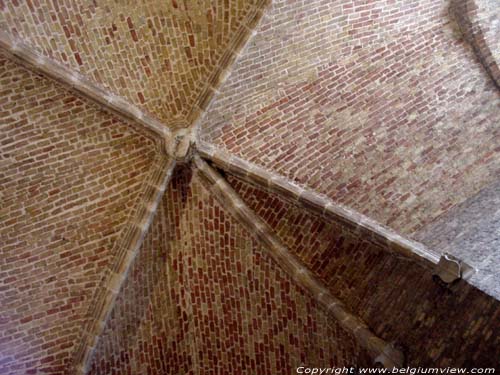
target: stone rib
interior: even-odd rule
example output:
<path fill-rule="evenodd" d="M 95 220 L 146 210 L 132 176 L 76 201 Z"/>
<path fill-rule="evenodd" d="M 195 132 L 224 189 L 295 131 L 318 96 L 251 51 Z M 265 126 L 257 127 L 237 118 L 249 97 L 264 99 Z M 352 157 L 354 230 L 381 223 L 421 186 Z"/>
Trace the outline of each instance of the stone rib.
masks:
<path fill-rule="evenodd" d="M 88 322 L 82 331 L 82 335 L 79 345 L 75 350 L 70 372 L 80 375 L 84 375 L 87 370 L 100 335 L 104 329 L 108 318 L 114 306 L 118 293 L 137 254 L 147 231 L 152 221 L 158 206 L 170 180 L 176 163 L 173 159 L 159 153 L 158 167 L 154 169 L 146 185 L 143 193 L 142 204 L 136 211 L 134 216 L 129 224 L 124 230 L 122 236 L 115 246 L 115 258 L 101 281 L 99 289 L 93 299 L 88 315 Z"/>
<path fill-rule="evenodd" d="M 404 361 L 404 357 L 402 353 L 391 345 L 374 334 L 361 319 L 348 311 L 342 302 L 335 297 L 295 256 L 291 254 L 271 228 L 259 217 L 252 211 L 219 173 L 205 162 L 199 155 L 194 155 L 194 164 L 201 178 L 207 185 L 210 191 L 240 222 L 245 228 L 259 240 L 268 253 L 296 282 L 300 286 L 312 296 L 336 319 L 346 331 L 351 333 L 358 341 L 372 356 L 375 362 L 381 362 L 386 368 L 401 367 Z"/>
<path fill-rule="evenodd" d="M 279 176 L 245 160 L 229 154 L 207 143 L 198 140 L 197 148 L 200 155 L 204 158 L 211 161 L 218 167 L 250 183 L 255 184 L 281 196 L 287 200 L 295 203 L 324 217 L 328 220 L 332 220 L 357 229 L 360 235 L 379 245 L 383 248 L 389 248 L 396 253 L 420 263 L 431 270 L 439 261 L 440 256 L 420 243 L 407 239 L 361 214 L 337 204 L 330 199 L 311 190 L 305 189 L 288 181 L 285 177 Z"/>
<path fill-rule="evenodd" d="M 450 11 L 453 15 L 457 23 L 460 30 L 466 39 L 471 45 L 478 59 L 495 83 L 498 89 L 500 89 L 500 69 L 498 63 L 498 58 L 491 49 L 486 39 L 484 30 L 477 18 L 478 5 L 476 0 L 452 0 L 450 3 Z"/>
<path fill-rule="evenodd" d="M 249 42 L 255 34 L 255 29 L 264 15 L 265 10 L 272 2 L 272 0 L 259 0 L 252 8 L 246 16 L 239 28 L 235 33 L 228 46 L 219 60 L 217 69 L 212 72 L 203 89 L 198 96 L 190 112 L 187 117 L 187 121 L 195 131 L 193 132 L 199 132 L 203 117 L 214 96 L 218 92 L 218 88 L 222 85 L 229 75 L 232 67 L 239 57 L 241 52 Z"/>
<path fill-rule="evenodd" d="M 0 47 L 6 55 L 36 73 L 44 75 L 53 80 L 70 89 L 77 94 L 97 104 L 104 109 L 118 116 L 123 119 L 140 125 L 156 134 L 161 136 L 162 141 L 166 138 L 170 138 L 171 134 L 170 130 L 167 125 L 162 123 L 136 106 L 89 81 L 85 76 L 40 54 L 36 53 L 31 47 L 27 45 L 20 39 L 0 30 Z"/>

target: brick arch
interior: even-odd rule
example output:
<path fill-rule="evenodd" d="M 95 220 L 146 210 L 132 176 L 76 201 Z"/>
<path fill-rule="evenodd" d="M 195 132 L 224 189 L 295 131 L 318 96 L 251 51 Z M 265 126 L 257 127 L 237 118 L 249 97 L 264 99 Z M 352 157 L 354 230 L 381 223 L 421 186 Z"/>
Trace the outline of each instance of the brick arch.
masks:
<path fill-rule="evenodd" d="M 500 70 L 499 66 L 500 56 L 500 46 L 495 49 L 494 42 L 499 39 L 494 36 L 500 36 L 500 21 L 496 27 L 491 21 L 499 16 L 487 9 L 490 2 L 496 2 L 496 0 L 451 0 L 450 10 L 466 40 L 471 44 L 479 60 L 494 81 L 498 88 L 500 88 Z"/>

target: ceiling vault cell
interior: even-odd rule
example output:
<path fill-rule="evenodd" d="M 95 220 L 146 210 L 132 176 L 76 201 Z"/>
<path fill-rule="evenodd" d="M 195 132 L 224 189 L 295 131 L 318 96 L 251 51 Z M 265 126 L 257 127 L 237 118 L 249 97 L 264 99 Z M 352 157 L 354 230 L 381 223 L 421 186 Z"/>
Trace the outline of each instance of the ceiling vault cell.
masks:
<path fill-rule="evenodd" d="M 95 348 L 109 316 L 114 306 L 116 299 L 125 280 L 128 272 L 135 259 L 156 212 L 157 208 L 172 177 L 176 162 L 172 158 L 162 155 L 157 169 L 152 172 L 143 195 L 142 204 L 135 213 L 132 223 L 125 228 L 120 239 L 117 243 L 114 260 L 104 275 L 93 299 L 88 312 L 89 317 L 87 326 L 83 327 L 81 337 L 78 345 L 75 349 L 72 366 L 72 373 L 80 375 L 86 375 Z"/>
<path fill-rule="evenodd" d="M 129 103 L 133 111 L 140 108 L 135 117 L 143 123 L 141 116 L 146 118 L 146 123 L 156 128 L 162 125 L 172 129 L 189 128 L 201 117 L 221 83 L 228 75 L 228 71 L 260 20 L 271 0 L 225 1 L 197 1 L 195 6 L 190 2 L 163 2 L 159 0 L 153 0 L 139 6 L 129 3 L 86 2 L 61 5 L 43 0 L 35 7 L 28 4 L 15 2 L 9 5 L 0 4 L 0 21 L 4 30 L 23 42 L 32 49 L 34 54 L 48 58 L 84 77 L 87 87 L 91 80 L 94 85 L 110 93 L 121 110 L 129 112 L 122 104 Z"/>
<path fill-rule="evenodd" d="M 151 131 L 131 121 L 124 122 L 73 91 L 17 63 L 2 49 L 2 78 L 1 149 L 2 159 L 7 158 L 0 171 L 2 204 L 4 210 L 9 209 L 9 219 L 2 213 L 0 229 L 1 268 L 8 271 L 1 273 L 3 291 L 12 290 L 17 298 L 8 300 L 2 293 L 1 348 L 3 359 L 0 364 L 0 372 L 30 373 L 34 370 L 56 374 L 65 374 L 72 365 L 71 359 L 77 357 L 76 367 L 81 366 L 80 360 L 88 356 L 123 278 L 126 267 L 144 234 L 158 198 L 164 188 L 171 162 L 164 151 L 164 146 Z M 8 279 L 9 267 L 13 267 L 17 277 Z M 18 307 L 25 303 L 30 305 L 21 315 Z M 36 328 L 37 334 L 32 334 L 30 326 Z"/>

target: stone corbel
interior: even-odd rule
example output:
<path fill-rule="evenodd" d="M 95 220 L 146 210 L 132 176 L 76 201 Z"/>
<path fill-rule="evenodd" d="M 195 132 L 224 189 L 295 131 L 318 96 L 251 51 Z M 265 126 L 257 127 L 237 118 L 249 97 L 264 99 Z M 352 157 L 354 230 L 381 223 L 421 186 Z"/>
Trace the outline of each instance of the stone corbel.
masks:
<path fill-rule="evenodd" d="M 392 343 L 388 343 L 383 349 L 381 353 L 375 358 L 374 363 L 376 365 L 381 365 L 385 368 L 391 369 L 394 368 L 400 368 L 404 365 L 405 361 L 405 357 L 402 351 L 398 348 Z"/>
<path fill-rule="evenodd" d="M 434 280 L 449 286 L 460 279 L 467 280 L 476 272 L 476 269 L 454 256 L 447 253 L 444 253 L 441 257 L 438 263 L 435 268 L 433 276 Z"/>

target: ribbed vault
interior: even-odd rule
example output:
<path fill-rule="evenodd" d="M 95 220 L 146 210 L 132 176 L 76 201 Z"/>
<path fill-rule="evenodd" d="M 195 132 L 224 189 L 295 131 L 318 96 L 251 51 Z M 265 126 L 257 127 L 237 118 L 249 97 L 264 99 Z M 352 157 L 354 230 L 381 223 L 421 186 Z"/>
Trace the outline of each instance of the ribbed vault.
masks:
<path fill-rule="evenodd" d="M 500 93 L 498 89 L 498 18 L 491 0 L 419 1 L 359 1 L 171 0 L 62 2 L 45 0 L 0 1 L 0 372 L 7 375 L 210 374 L 291 374 L 299 366 L 362 366 L 499 367 L 500 303 L 496 300 L 498 259 L 491 245 L 498 242 L 497 213 L 489 206 L 498 200 Z M 457 256 L 478 269 L 471 281 L 489 294 L 481 292 L 458 275 L 451 284 L 436 276 L 444 269 L 437 264 L 443 250 Z"/>

